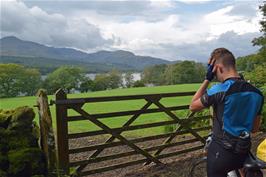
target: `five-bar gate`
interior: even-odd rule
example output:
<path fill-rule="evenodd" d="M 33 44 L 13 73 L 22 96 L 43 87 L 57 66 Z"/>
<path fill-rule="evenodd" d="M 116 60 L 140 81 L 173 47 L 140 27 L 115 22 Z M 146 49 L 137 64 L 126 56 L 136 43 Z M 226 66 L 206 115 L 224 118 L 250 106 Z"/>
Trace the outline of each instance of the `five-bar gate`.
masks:
<path fill-rule="evenodd" d="M 162 163 L 162 159 L 201 149 L 203 147 L 206 137 L 199 132 L 204 131 L 208 131 L 211 127 L 208 125 L 203 125 L 200 127 L 192 128 L 192 124 L 198 121 L 209 119 L 211 115 L 198 116 L 196 117 L 194 113 L 190 113 L 186 118 L 181 118 L 176 115 L 174 111 L 181 110 L 188 110 L 189 105 L 169 106 L 165 106 L 161 101 L 163 98 L 189 96 L 193 96 L 194 92 L 185 92 L 137 95 L 99 97 L 83 98 L 68 98 L 64 91 L 61 88 L 56 94 L 56 98 L 55 102 L 56 106 L 57 136 L 58 158 L 60 168 L 68 174 L 71 167 L 75 167 L 79 175 L 82 176 L 94 174 L 138 164 L 144 163 L 145 164 L 153 163 L 158 164 Z M 84 105 L 87 103 L 107 102 L 128 101 L 126 104 L 130 104 L 129 100 L 145 100 L 144 104 L 140 109 L 115 112 L 100 113 L 94 114 L 85 110 Z M 142 137 L 138 137 L 133 139 L 128 138 L 122 134 L 122 132 L 162 126 L 172 125 L 173 124 L 177 124 L 176 129 L 172 132 Z M 111 135 L 109 136 L 104 143 L 96 144 L 90 144 L 89 146 L 72 148 L 69 147 L 69 141 L 72 139 L 105 134 Z M 101 130 L 90 131 L 78 133 L 69 133 L 68 128 L 68 122 L 72 121 L 89 121 L 98 126 Z M 154 122 L 135 125 L 132 123 L 143 114 L 150 114 L 152 113 L 164 113 L 171 119 Z M 87 170 L 86 166 L 90 166 L 89 164 L 97 163 L 110 160 L 125 158 L 137 154 L 143 158 L 137 159 L 132 159 L 126 162 L 122 161 L 120 163 L 116 164 L 111 163 L 106 166 Z M 109 118 L 118 119 L 121 116 L 131 116 L 121 127 L 112 128 L 108 125 L 104 124 L 100 119 Z M 111 155 L 101 154 L 105 149 L 117 147 L 119 146 L 126 146 L 131 150 L 126 152 L 119 152 Z M 92 151 L 89 156 L 82 160 L 71 161 L 69 156 L 78 153 L 86 152 L 88 151 Z M 160 139 L 164 139 L 161 144 L 143 148 L 136 143 L 138 143 Z M 181 146 L 186 148 L 171 152 L 162 153 L 165 149 L 173 147 L 182 147 Z M 175 137 L 181 135 L 190 135 L 190 138 L 174 142 Z M 68 115 L 68 110 L 74 110 L 78 115 L 72 116 Z M 156 105 L 152 107 L 151 105 Z"/>

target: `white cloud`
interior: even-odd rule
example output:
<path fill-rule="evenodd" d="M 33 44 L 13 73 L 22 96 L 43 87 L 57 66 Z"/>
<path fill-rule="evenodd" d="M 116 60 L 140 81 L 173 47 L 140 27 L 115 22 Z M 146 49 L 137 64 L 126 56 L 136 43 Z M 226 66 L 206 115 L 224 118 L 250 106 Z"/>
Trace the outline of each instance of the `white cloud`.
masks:
<path fill-rule="evenodd" d="M 236 15 L 231 13 L 236 7 L 232 5 L 231 5 L 224 8 L 218 10 L 214 12 L 208 14 L 204 16 L 204 22 L 210 26 L 210 35 L 209 37 L 210 39 L 219 37 L 220 35 L 229 31 L 233 31 L 237 34 L 241 35 L 242 34 L 248 33 L 259 32 L 259 25 L 260 13 L 257 13 L 256 16 L 251 16 L 247 17 L 243 15 L 239 14 Z M 250 8 L 250 11 L 254 11 L 254 9 Z"/>
<path fill-rule="evenodd" d="M 36 6 L 29 8 L 22 2 L 18 2 L 14 1 L 10 2 L 5 1 L 1 3 L 1 35 L 4 36 L 10 35 L 14 35 L 20 38 L 49 45 L 60 47 L 72 47 L 81 49 L 85 50 L 92 49 L 99 46 L 110 45 L 111 40 L 106 40 L 102 37 L 100 29 L 84 20 L 83 18 L 68 18 L 60 14 L 52 13 L 54 14 L 48 14 L 47 12 Z"/>
<path fill-rule="evenodd" d="M 141 49 L 145 50 L 153 45 L 156 46 L 163 44 L 176 44 L 181 45 L 187 43 L 193 44 L 206 39 L 206 32 L 201 30 L 203 30 L 206 28 L 197 28 L 199 27 L 192 24 L 185 27 L 180 21 L 178 15 L 171 15 L 163 20 L 155 22 L 137 21 L 127 23 L 123 23 L 109 22 L 106 23 L 102 21 L 98 24 L 101 29 L 103 29 L 103 33 L 111 39 L 113 35 L 120 39 L 118 43 L 115 44 L 114 48 L 121 48 L 127 50 L 135 51 Z M 196 28 L 198 30 L 193 30 Z"/>
<path fill-rule="evenodd" d="M 174 7 L 174 5 L 173 1 L 169 0 L 150 0 L 150 3 L 151 7 L 158 8 L 170 8 Z"/>
<path fill-rule="evenodd" d="M 198 4 L 201 3 L 199 4 L 206 3 L 211 1 L 213 0 L 177 0 L 177 1 L 188 4 Z"/>
<path fill-rule="evenodd" d="M 49 5 L 46 4 L 45 9 L 40 6 L 27 6 L 22 2 L 4 2 L 1 9 L 3 16 L 1 19 L 1 33 L 5 35 L 15 35 L 21 38 L 55 46 L 59 46 L 72 47 L 88 51 L 92 51 L 106 49 L 112 50 L 121 49 L 128 50 L 140 55 L 148 55 L 172 60 L 181 59 L 194 59 L 203 60 L 208 57 L 210 51 L 213 46 L 219 47 L 224 46 L 232 47 L 230 38 L 234 38 L 234 45 L 238 39 L 241 44 L 237 47 L 240 49 L 236 52 L 239 56 L 241 53 L 254 52 L 256 48 L 252 48 L 250 41 L 255 36 L 259 34 L 259 20 L 261 17 L 255 6 L 251 4 L 242 3 L 241 5 L 234 3 L 225 5 L 221 2 L 221 8 L 207 14 L 203 12 L 194 13 L 187 15 L 179 6 L 175 1 L 166 0 L 164 1 L 150 0 L 143 2 L 138 1 L 134 2 L 110 2 L 112 3 L 102 2 L 86 3 L 86 1 L 77 4 L 60 1 L 63 10 L 56 13 L 54 12 L 61 6 L 53 7 L 53 12 L 49 11 Z M 204 3 L 208 1 L 186 1 L 186 3 Z M 70 12 L 67 10 L 71 8 L 71 4 L 76 8 Z"/>
<path fill-rule="evenodd" d="M 241 51 L 255 51 L 251 44 L 252 39 L 249 34 L 253 33 L 258 35 L 259 30 L 258 25 L 259 17 L 257 12 L 257 16 L 246 16 L 242 14 L 237 14 L 231 13 L 235 11 L 236 6 L 231 5 L 207 14 L 199 15 L 188 20 L 186 17 L 175 14 L 169 15 L 158 21 L 147 21 L 139 19 L 123 22 L 115 19 L 107 18 L 98 14 L 87 14 L 87 21 L 92 23 L 101 29 L 106 39 L 115 39 L 114 45 L 110 46 L 111 49 L 121 49 L 128 50 L 140 55 L 148 55 L 160 57 L 172 60 L 186 58 L 193 58 L 201 60 L 207 52 L 203 52 L 203 48 L 209 52 L 210 43 L 216 46 L 225 46 L 226 41 L 219 38 L 228 32 L 234 32 L 230 35 L 235 35 L 241 38 L 241 42 L 247 45 L 241 45 L 242 47 L 249 46 L 250 50 L 245 49 Z M 185 47 L 193 46 L 191 51 Z M 227 38 L 229 44 L 231 38 Z M 246 33 L 250 37 L 245 37 Z M 193 53 L 193 50 L 198 51 Z M 86 16 L 84 13 L 82 16 Z"/>
<path fill-rule="evenodd" d="M 215 48 L 224 47 L 228 49 L 233 52 L 236 57 L 243 56 L 254 53 L 258 50 L 258 47 L 253 47 L 251 41 L 254 38 L 259 36 L 259 33 L 247 33 L 243 35 L 239 35 L 231 31 L 232 32 L 226 32 L 216 39 L 213 39 L 209 41 L 202 41 L 198 43 L 194 44 L 188 44 L 178 45 L 173 43 L 158 45 L 153 45 L 145 50 L 139 49 L 136 53 L 143 55 L 149 55 L 157 57 L 165 58 L 171 60 L 195 60 L 201 62 L 207 62 L 208 58 L 210 54 Z"/>

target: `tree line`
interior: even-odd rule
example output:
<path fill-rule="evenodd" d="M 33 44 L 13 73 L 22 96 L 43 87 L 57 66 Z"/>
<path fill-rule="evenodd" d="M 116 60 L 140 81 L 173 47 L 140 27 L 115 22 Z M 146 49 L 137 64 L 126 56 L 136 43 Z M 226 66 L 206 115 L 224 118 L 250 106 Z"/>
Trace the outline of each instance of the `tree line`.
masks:
<path fill-rule="evenodd" d="M 205 77 L 206 68 L 204 64 L 191 61 L 176 62 L 178 63 L 157 65 L 145 68 L 141 75 L 141 80 L 137 81 L 134 81 L 132 73 L 128 72 L 122 77 L 122 73 L 117 70 L 113 70 L 107 73 L 97 74 L 93 80 L 86 76 L 86 71 L 80 67 L 68 66 L 62 66 L 47 75 L 45 79 L 41 79 L 41 74 L 38 69 L 28 68 L 22 65 L 16 64 L 0 64 L 0 97 L 13 97 L 21 95 L 27 95 L 25 96 L 35 95 L 39 88 L 43 88 L 47 90 L 48 94 L 54 94 L 59 88 L 63 88 L 68 93 L 73 93 L 74 91 L 83 92 L 96 91 L 120 88 L 141 87 L 149 85 L 157 86 L 162 85 L 169 85 L 191 83 L 200 83 Z M 266 70 L 264 69 L 266 66 L 266 55 L 265 48 L 262 48 L 257 54 L 241 57 L 237 59 L 237 65 L 240 71 L 242 72 L 246 79 L 250 81 L 257 86 L 263 86 L 266 82 Z"/>
<path fill-rule="evenodd" d="M 20 95 L 35 95 L 35 94 L 39 88 L 45 88 L 49 94 L 53 94 L 57 89 L 62 88 L 68 93 L 70 93 L 74 90 L 82 92 L 94 91 L 119 88 L 122 87 L 141 87 L 149 84 L 156 85 L 166 85 L 201 82 L 204 78 L 206 70 L 205 66 L 201 63 L 197 63 L 193 61 L 183 61 L 178 63 L 157 65 L 145 68 L 142 73 L 141 80 L 134 82 L 132 73 L 127 73 L 124 77 L 124 81 L 123 83 L 122 75 L 119 71 L 115 70 L 110 71 L 109 73 L 97 74 L 94 80 L 92 80 L 88 77 L 86 77 L 86 72 L 82 68 L 70 66 L 62 66 L 47 75 L 47 79 L 41 80 L 41 75 L 38 69 L 28 68 L 22 65 L 16 64 L 0 64 L 0 97 L 14 97 Z M 238 69 L 243 74 L 245 78 L 258 87 L 263 87 L 266 83 L 266 17 L 266 5 L 265 3 L 260 7 L 263 17 L 261 21 L 260 21 L 262 36 L 256 38 L 252 41 L 253 45 L 260 46 L 259 50 L 256 54 L 240 57 L 236 60 Z"/>
<path fill-rule="evenodd" d="M 184 83 L 197 83 L 201 82 L 204 78 L 206 70 L 204 65 L 201 63 L 197 63 L 193 61 L 183 61 L 177 63 L 166 65 L 157 65 L 145 68 L 142 74 L 142 79 L 144 83 L 144 84 L 163 85 L 186 84 Z"/>
<path fill-rule="evenodd" d="M 14 97 L 23 95 L 24 96 L 30 96 L 35 95 L 39 88 L 43 88 L 47 90 L 48 94 L 54 94 L 59 88 L 63 88 L 67 93 L 71 93 L 75 91 L 82 92 L 95 91 L 111 89 L 119 88 L 124 87 L 137 87 L 144 86 L 143 82 L 138 81 L 134 82 L 132 72 L 127 72 L 123 78 L 121 73 L 117 70 L 113 70 L 107 73 L 97 74 L 94 80 L 90 79 L 86 74 L 85 70 L 79 67 L 67 66 L 62 66 L 58 68 L 52 72 L 48 74 L 46 78 L 42 78 L 41 74 L 38 69 L 28 68 L 22 65 L 10 63 L 8 64 L 0 64 L 0 97 Z"/>
<path fill-rule="evenodd" d="M 266 82 L 266 69 L 265 71 L 266 65 L 266 15 L 266 3 L 264 2 L 259 8 L 263 16 L 262 20 L 260 22 L 261 29 L 259 30 L 262 32 L 262 36 L 259 37 L 254 39 L 253 40 L 252 42 L 254 46 L 258 46 L 260 47 L 259 51 L 255 54 L 250 55 L 242 57 L 240 57 L 237 61 L 237 66 L 240 71 L 242 71 L 244 76 L 246 80 L 248 80 L 252 83 L 258 87 L 262 87 L 265 86 Z"/>
<path fill-rule="evenodd" d="M 240 70 L 242 70 L 244 76 L 246 80 L 248 80 L 253 84 L 261 89 L 264 95 L 265 98 L 266 96 L 266 68 L 266 17 L 266 2 L 262 2 L 264 3 L 259 8 L 261 12 L 263 17 L 260 23 L 262 35 L 260 37 L 253 39 L 252 43 L 253 43 L 254 46 L 258 46 L 260 47 L 259 51 L 255 54 L 239 58 L 237 61 L 237 65 Z M 261 129 L 265 131 L 266 129 L 266 105 L 265 103 L 262 112 L 262 120 Z"/>
<path fill-rule="evenodd" d="M 75 91 L 83 92 L 96 91 L 120 88 L 124 87 L 128 88 L 133 87 L 142 87 L 149 84 L 156 85 L 167 85 L 185 83 L 194 83 L 199 82 L 203 79 L 205 70 L 202 64 L 191 61 L 186 61 L 168 65 L 157 65 L 144 69 L 141 75 L 141 80 L 135 81 L 131 72 L 126 73 L 122 77 L 122 73 L 115 69 L 107 73 L 97 74 L 93 80 L 88 77 L 85 70 L 79 67 L 69 66 L 62 66 L 47 75 L 46 79 L 43 79 L 38 69 L 28 68 L 22 65 L 16 64 L 0 64 L 0 97 L 13 97 L 23 95 L 28 96 L 35 95 L 39 88 L 43 88 L 47 90 L 48 94 L 54 94 L 59 88 L 63 88 L 68 93 L 72 93 Z"/>

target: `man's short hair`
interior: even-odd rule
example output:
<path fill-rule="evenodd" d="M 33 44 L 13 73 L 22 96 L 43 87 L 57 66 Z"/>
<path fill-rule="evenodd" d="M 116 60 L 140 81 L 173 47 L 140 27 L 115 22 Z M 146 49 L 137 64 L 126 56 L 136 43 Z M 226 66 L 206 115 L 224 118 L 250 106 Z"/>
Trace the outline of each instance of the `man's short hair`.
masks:
<path fill-rule="evenodd" d="M 214 50 L 211 54 L 211 58 L 215 59 L 216 64 L 217 63 L 221 63 L 227 68 L 235 68 L 235 58 L 233 54 L 228 49 L 224 48 L 218 48 Z"/>

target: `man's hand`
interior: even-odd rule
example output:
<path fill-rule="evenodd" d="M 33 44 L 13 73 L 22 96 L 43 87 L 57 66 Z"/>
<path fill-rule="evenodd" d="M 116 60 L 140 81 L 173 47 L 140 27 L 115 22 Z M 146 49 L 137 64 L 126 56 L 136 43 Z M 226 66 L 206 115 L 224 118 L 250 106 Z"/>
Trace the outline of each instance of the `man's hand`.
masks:
<path fill-rule="evenodd" d="M 211 82 L 213 80 L 214 76 L 213 70 L 214 66 L 210 64 L 208 64 L 207 71 L 205 78 L 207 80 Z"/>
<path fill-rule="evenodd" d="M 214 69 L 215 59 L 214 58 L 210 58 L 208 62 L 207 72 L 205 78 L 207 80 L 210 82 L 214 79 L 215 74 Z"/>

